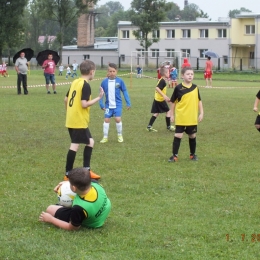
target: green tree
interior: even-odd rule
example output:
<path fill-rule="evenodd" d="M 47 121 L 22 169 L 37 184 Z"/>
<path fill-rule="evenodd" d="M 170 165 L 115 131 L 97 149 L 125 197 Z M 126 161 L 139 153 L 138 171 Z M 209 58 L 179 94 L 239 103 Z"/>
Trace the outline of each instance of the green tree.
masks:
<path fill-rule="evenodd" d="M 125 11 L 121 10 L 113 14 L 110 18 L 109 23 L 104 35 L 109 37 L 110 36 L 116 37 L 118 32 L 118 30 L 117 26 L 119 21 L 122 20 L 129 20 L 130 18 L 130 11 Z"/>
<path fill-rule="evenodd" d="M 54 21 L 58 23 L 59 30 L 57 36 L 57 40 L 59 44 L 59 54 L 61 58 L 59 63 L 62 63 L 62 50 L 64 43 L 64 36 L 66 28 L 78 17 L 83 13 L 87 13 L 89 8 L 88 7 L 93 5 L 96 4 L 97 0 L 43 0 L 40 5 L 42 10 L 42 11 L 46 17 L 48 17 L 50 21 Z"/>
<path fill-rule="evenodd" d="M 133 31 L 133 34 L 143 48 L 147 51 L 150 46 L 154 43 L 159 41 L 159 38 L 153 32 L 159 29 L 159 22 L 163 21 L 166 17 L 166 11 L 170 9 L 172 5 L 171 3 L 168 3 L 164 0 L 133 0 L 131 4 L 131 8 L 130 13 L 131 17 L 130 19 L 133 25 L 139 28 Z M 148 63 L 148 60 L 146 56 L 145 62 Z"/>
<path fill-rule="evenodd" d="M 178 19 L 179 15 L 180 17 L 181 11 L 178 5 L 174 3 L 173 4 L 171 9 L 169 9 L 166 13 L 166 18 L 167 16 L 168 20 L 173 21 L 177 19 Z"/>
<path fill-rule="evenodd" d="M 252 11 L 243 7 L 241 7 L 240 10 L 236 9 L 231 10 L 228 12 L 228 16 L 231 18 L 235 18 L 237 14 L 240 14 L 242 12 L 252 12 Z"/>
<path fill-rule="evenodd" d="M 191 3 L 184 7 L 184 8 L 181 12 L 180 17 L 181 15 L 181 20 L 188 21 L 195 21 L 197 17 L 209 18 L 208 17 L 208 15 L 201 10 L 198 5 Z"/>
<path fill-rule="evenodd" d="M 120 2 L 116 1 L 110 1 L 105 4 L 105 5 L 109 10 L 109 16 L 111 16 L 115 13 L 119 12 L 120 11 L 124 11 L 124 7 L 123 6 Z"/>
<path fill-rule="evenodd" d="M 10 50 L 11 48 L 15 47 L 20 44 L 23 39 L 23 29 L 22 18 L 26 4 L 27 4 L 27 0 L 19 0 L 13 1 L 1 0 L 0 3 L 0 15 L 1 19 L 0 34 L 0 61 L 2 58 L 3 50 L 6 49 Z"/>

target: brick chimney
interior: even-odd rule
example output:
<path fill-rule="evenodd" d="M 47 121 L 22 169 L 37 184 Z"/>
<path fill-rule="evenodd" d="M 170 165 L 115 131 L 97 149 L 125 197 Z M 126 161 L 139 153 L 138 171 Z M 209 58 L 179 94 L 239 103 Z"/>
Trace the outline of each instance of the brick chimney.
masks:
<path fill-rule="evenodd" d="M 78 48 L 83 47 L 94 46 L 94 41 L 95 27 L 94 29 L 95 22 L 95 18 L 94 7 L 92 3 L 89 7 L 88 12 L 87 14 L 83 14 L 78 18 L 77 35 L 77 46 Z"/>

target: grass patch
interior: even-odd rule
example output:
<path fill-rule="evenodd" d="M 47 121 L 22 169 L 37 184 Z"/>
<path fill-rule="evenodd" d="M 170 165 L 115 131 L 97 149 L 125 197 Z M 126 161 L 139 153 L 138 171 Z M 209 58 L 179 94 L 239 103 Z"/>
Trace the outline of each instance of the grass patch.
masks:
<path fill-rule="evenodd" d="M 1 126 L 0 132 L 1 142 L 1 199 L 2 205 L 0 213 L 0 259 L 84 259 L 125 260 L 132 259 L 238 259 L 259 258 L 259 237 L 252 242 L 252 234 L 260 234 L 258 193 L 259 177 L 259 133 L 253 128 L 256 115 L 252 110 L 259 84 L 254 82 L 236 82 L 237 76 L 230 75 L 230 81 L 215 80 L 213 86 L 222 88 L 200 89 L 205 111 L 204 121 L 198 127 L 197 145 L 198 162 L 189 161 L 188 137 L 184 136 L 181 144 L 178 163 L 168 163 L 167 159 L 171 154 L 173 135 L 166 131 L 165 120 L 162 114 L 156 121 L 154 126 L 159 133 L 150 133 L 145 130 L 151 116 L 150 112 L 156 81 L 152 79 L 133 79 L 131 88 L 129 75 L 125 77 L 132 103 L 132 110 L 123 112 L 123 124 L 124 144 L 117 143 L 115 123 L 111 122 L 108 144 L 99 144 L 102 137 L 103 114 L 98 105 L 94 105 L 91 109 L 90 129 L 95 142 L 91 165 L 93 170 L 102 176 L 102 182 L 112 203 L 112 211 L 104 227 L 97 230 L 82 229 L 78 232 L 68 232 L 38 221 L 39 213 L 49 205 L 58 201 L 52 188 L 63 178 L 66 155 L 70 143 L 69 136 L 65 127 L 65 113 L 63 100 L 70 84 L 57 86 L 57 95 L 47 95 L 44 87 L 29 88 L 29 96 L 17 95 L 15 89 L 0 88 Z M 44 84 L 44 78 L 41 71 L 32 71 L 28 78 L 28 85 Z M 1 79 L 0 86 L 16 86 L 16 76 L 11 70 L 11 77 Z M 97 97 L 100 80 L 91 82 L 93 97 Z M 75 166 L 82 167 L 82 158 L 83 146 L 76 156 Z M 203 87 L 205 81 L 196 76 L 194 82 Z M 56 78 L 58 83 L 66 83 L 65 76 Z M 104 77 L 105 70 L 96 73 L 96 78 Z M 258 79 L 259 75 L 252 75 L 253 79 Z M 245 235 L 243 242 L 241 234 Z"/>

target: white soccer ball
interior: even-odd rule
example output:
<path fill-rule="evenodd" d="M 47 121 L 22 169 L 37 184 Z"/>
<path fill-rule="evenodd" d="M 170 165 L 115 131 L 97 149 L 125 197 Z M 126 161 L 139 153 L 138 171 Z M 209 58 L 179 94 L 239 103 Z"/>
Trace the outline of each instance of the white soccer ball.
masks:
<path fill-rule="evenodd" d="M 76 195 L 70 188 L 70 183 L 71 182 L 67 181 L 60 186 L 57 193 L 59 204 L 66 207 L 71 207 L 72 205 L 72 203 Z"/>

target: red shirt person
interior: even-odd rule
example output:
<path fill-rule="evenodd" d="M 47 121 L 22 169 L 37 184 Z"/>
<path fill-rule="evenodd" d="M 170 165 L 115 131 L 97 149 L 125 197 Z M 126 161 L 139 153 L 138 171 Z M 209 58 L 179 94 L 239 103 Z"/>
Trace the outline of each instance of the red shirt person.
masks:
<path fill-rule="evenodd" d="M 206 81 L 206 87 L 212 87 L 212 79 L 213 69 L 212 71 L 213 67 L 213 62 L 211 61 L 211 57 L 207 57 L 208 61 L 207 59 L 205 66 L 204 77 Z M 209 78 L 209 82 L 208 81 Z M 209 85 L 207 84 L 209 83 Z"/>
<path fill-rule="evenodd" d="M 54 61 L 53 60 L 53 55 L 49 53 L 47 61 L 46 59 L 41 67 L 44 69 L 44 74 L 46 82 L 47 95 L 48 94 L 52 93 L 49 90 L 49 84 L 51 80 L 53 91 L 54 94 L 57 94 L 56 90 L 55 77 L 55 71 L 56 65 Z"/>
<path fill-rule="evenodd" d="M 188 58 L 184 58 L 184 62 L 181 67 L 183 68 L 186 67 L 191 67 L 191 65 L 188 60 Z"/>

